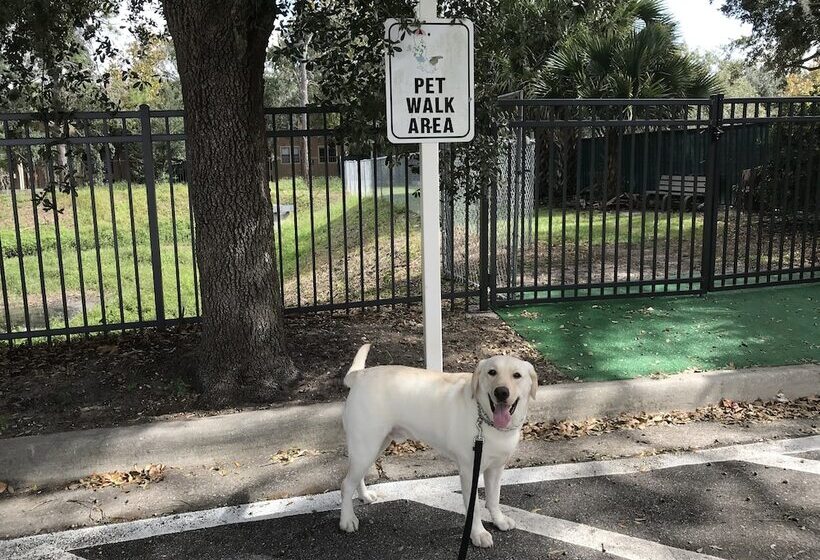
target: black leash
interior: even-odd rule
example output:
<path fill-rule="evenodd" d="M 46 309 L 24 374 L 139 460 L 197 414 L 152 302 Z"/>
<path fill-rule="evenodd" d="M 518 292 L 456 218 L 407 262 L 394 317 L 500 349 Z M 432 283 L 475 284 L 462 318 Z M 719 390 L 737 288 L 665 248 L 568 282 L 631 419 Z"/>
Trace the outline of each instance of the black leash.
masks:
<path fill-rule="evenodd" d="M 478 430 L 478 434 L 474 442 L 474 460 L 470 494 L 465 523 L 459 551 L 458 560 L 465 560 L 470 542 L 470 535 L 473 517 L 475 512 L 475 505 L 477 494 L 477 488 L 480 471 L 483 446 L 483 437 L 480 417 L 477 424 Z"/>

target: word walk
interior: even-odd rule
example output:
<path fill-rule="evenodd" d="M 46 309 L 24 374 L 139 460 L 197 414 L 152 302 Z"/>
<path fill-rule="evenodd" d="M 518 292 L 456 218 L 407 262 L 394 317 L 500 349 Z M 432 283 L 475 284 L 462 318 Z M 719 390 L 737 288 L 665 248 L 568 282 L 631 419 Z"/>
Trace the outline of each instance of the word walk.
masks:
<path fill-rule="evenodd" d="M 414 85 L 415 96 L 406 98 L 407 108 L 410 118 L 408 134 L 417 133 L 453 133 L 453 126 L 452 117 L 446 115 L 455 113 L 453 104 L 454 96 L 444 96 L 444 84 L 447 79 L 442 77 L 436 78 L 414 78 Z"/>

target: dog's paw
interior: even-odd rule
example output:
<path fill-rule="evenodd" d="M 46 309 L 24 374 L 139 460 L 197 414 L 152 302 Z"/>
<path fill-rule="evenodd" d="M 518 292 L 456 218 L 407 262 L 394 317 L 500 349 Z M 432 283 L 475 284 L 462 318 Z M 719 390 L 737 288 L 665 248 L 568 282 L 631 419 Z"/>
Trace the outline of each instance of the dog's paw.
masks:
<path fill-rule="evenodd" d="M 354 513 L 349 516 L 343 515 L 340 520 L 340 524 L 339 525 L 341 530 L 350 533 L 354 532 L 358 530 L 359 522 L 358 518 Z"/>
<path fill-rule="evenodd" d="M 484 548 L 488 548 L 493 546 L 493 537 L 487 530 L 482 528 L 480 531 L 473 531 L 471 534 L 471 540 L 474 546 Z"/>
<path fill-rule="evenodd" d="M 378 493 L 367 489 L 364 493 L 360 493 L 359 497 L 363 503 L 368 504 L 378 501 L 380 497 Z"/>
<path fill-rule="evenodd" d="M 507 531 L 511 530 L 515 528 L 515 522 L 510 518 L 502 513 L 500 513 L 496 516 L 492 516 L 493 523 L 499 530 L 503 531 Z"/>

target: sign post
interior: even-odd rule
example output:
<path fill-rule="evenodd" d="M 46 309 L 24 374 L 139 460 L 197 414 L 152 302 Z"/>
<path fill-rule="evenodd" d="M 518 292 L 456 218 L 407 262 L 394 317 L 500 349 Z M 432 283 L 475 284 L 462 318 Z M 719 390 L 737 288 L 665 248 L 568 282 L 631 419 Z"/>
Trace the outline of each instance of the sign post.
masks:
<path fill-rule="evenodd" d="M 419 0 L 415 15 L 422 25 L 408 29 L 397 20 L 388 20 L 385 24 L 387 37 L 395 44 L 394 52 L 386 56 L 387 131 L 389 140 L 394 143 L 420 143 L 420 150 L 423 302 L 425 353 L 426 369 L 438 371 L 443 370 L 441 311 L 439 142 L 469 142 L 474 136 L 473 24 L 466 20 L 437 19 L 437 0 Z"/>

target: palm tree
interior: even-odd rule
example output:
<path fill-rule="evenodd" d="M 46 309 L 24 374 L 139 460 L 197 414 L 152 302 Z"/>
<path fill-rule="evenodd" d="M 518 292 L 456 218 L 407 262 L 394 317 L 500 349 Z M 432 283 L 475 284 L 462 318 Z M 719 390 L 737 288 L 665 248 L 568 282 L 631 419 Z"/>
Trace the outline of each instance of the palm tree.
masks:
<path fill-rule="evenodd" d="M 715 77 L 702 62 L 688 53 L 679 41 L 675 24 L 659 0 L 629 0 L 619 5 L 615 12 L 602 21 L 580 27 L 562 43 L 532 80 L 531 89 L 534 94 L 557 97 L 630 98 L 665 97 L 694 97 L 708 95 L 717 88 L 718 83 Z"/>
<path fill-rule="evenodd" d="M 531 80 L 530 91 L 538 97 L 583 98 L 644 98 L 705 97 L 717 91 L 719 82 L 706 65 L 686 51 L 678 38 L 675 24 L 659 0 L 629 0 L 619 5 L 614 13 L 602 15 L 601 19 L 579 28 L 561 44 Z M 608 195 L 616 188 L 615 165 L 618 155 L 617 141 L 610 141 L 608 154 L 610 175 L 607 180 Z M 577 136 L 573 131 L 567 130 L 562 133 L 563 138 L 554 139 L 565 158 L 575 151 Z M 608 114 L 597 113 L 601 118 L 630 118 L 632 107 L 613 108 Z M 607 137 L 614 137 L 616 130 L 609 127 L 604 133 Z M 641 115 L 660 117 L 663 109 L 655 109 L 652 115 L 648 113 Z M 570 162 L 565 170 L 574 170 L 575 166 Z"/>

